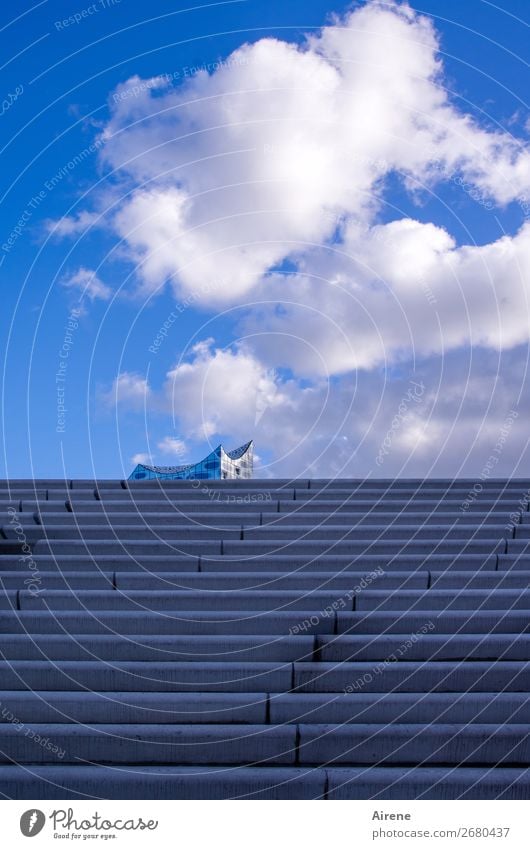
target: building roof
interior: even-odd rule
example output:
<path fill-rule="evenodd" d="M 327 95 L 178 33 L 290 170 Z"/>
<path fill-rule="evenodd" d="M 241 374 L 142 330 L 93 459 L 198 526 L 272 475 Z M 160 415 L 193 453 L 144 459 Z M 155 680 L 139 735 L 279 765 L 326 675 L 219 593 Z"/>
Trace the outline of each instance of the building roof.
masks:
<path fill-rule="evenodd" d="M 253 446 L 253 439 L 239 447 L 227 452 L 221 444 L 206 457 L 201 460 L 194 463 L 172 466 L 164 466 L 150 465 L 139 462 L 135 469 L 141 468 L 156 474 L 175 474 L 189 470 L 198 465 L 213 454 L 220 456 L 224 453 L 230 460 L 237 460 L 242 458 Z"/>

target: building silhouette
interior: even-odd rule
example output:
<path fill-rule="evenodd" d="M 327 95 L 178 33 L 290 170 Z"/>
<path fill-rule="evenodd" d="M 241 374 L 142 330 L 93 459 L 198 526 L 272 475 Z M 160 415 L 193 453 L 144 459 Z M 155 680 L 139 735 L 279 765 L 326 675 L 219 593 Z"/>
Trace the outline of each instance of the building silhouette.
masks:
<path fill-rule="evenodd" d="M 251 440 L 238 448 L 227 452 L 221 444 L 206 457 L 198 463 L 175 466 L 155 466 L 138 463 L 128 479 L 134 481 L 157 479 L 168 480 L 190 480 L 251 479 L 253 474 L 253 441 Z"/>

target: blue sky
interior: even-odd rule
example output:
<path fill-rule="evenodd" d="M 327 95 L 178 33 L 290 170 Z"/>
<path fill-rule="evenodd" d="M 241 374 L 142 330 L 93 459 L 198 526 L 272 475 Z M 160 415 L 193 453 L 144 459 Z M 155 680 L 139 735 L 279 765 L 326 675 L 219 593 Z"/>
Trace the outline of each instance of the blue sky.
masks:
<path fill-rule="evenodd" d="M 48 2 L 22 3 L 2 10 L 2 205 L 0 249 L 3 313 L 2 477 L 125 477 L 139 458 L 162 464 L 194 461 L 222 441 L 228 449 L 254 437 L 263 475 L 303 474 L 351 476 L 529 474 L 527 426 L 528 284 L 530 269 L 530 119 L 527 105 L 530 14 L 524 0 L 427 0 L 413 3 L 235 2 L 189 7 L 171 2 Z"/>

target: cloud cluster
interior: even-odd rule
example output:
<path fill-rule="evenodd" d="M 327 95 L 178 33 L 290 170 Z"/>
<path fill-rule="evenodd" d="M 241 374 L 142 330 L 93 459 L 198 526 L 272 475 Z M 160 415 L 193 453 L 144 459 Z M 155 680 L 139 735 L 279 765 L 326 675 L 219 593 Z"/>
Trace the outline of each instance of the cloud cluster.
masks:
<path fill-rule="evenodd" d="M 452 103 L 444 88 L 438 41 L 430 20 L 399 4 L 371 2 L 296 45 L 269 38 L 243 46 L 233 54 L 234 61 L 210 75 L 203 71 L 175 89 L 161 78 L 134 97 L 111 99 L 112 116 L 104 131 L 101 157 L 132 187 L 112 222 L 137 267 L 138 276 L 146 290 L 156 290 L 169 279 L 182 294 L 192 292 L 221 277 L 225 284 L 211 289 L 209 303 L 237 302 L 250 295 L 265 274 L 288 258 L 311 257 L 312 246 L 333 242 L 350 218 L 371 230 L 384 203 L 386 178 L 396 172 L 411 192 L 437 185 L 456 171 L 499 204 L 506 204 L 530 190 L 530 153 L 507 132 L 482 128 Z M 131 87 L 128 80 L 114 94 Z"/>
<path fill-rule="evenodd" d="M 212 74 L 202 70 L 176 87 L 165 77 L 127 80 L 109 97 L 110 118 L 102 133 L 99 157 L 116 178 L 108 224 L 121 241 L 121 254 L 134 264 L 139 291 L 147 297 L 169 284 L 178 296 L 204 308 L 240 307 L 237 334 L 246 341 L 224 349 L 207 339 L 169 369 L 164 386 L 153 390 L 139 374 L 120 374 L 111 396 L 138 410 L 146 404 L 173 413 L 186 440 L 214 440 L 223 433 L 242 440 L 253 434 L 289 471 L 368 473 L 408 382 L 403 375 L 426 381 L 425 399 L 407 414 L 392 440 L 392 456 L 385 458 L 385 472 L 398 473 L 407 459 L 409 472 L 436 466 L 435 452 L 445 444 L 460 469 L 475 457 L 481 437 L 491 438 L 483 415 L 491 414 L 495 429 L 518 393 L 515 384 L 502 394 L 495 376 L 500 356 L 514 351 L 519 365 L 529 338 L 530 222 L 488 243 L 460 244 L 451 233 L 451 221 L 419 221 L 388 206 L 396 180 L 414 203 L 461 176 L 466 186 L 501 208 L 530 194 L 530 149 L 492 122 L 480 124 L 448 95 L 437 34 L 431 21 L 403 3 L 370 1 L 296 44 L 270 38 L 243 45 Z M 488 367 L 488 398 L 473 367 L 473 380 L 459 383 L 469 350 Z M 78 231 L 93 213 L 82 213 L 73 221 L 62 220 L 61 233 Z M 401 381 L 388 381 L 394 369 L 401 369 Z M 158 449 L 163 453 L 174 444 L 162 440 Z"/>
<path fill-rule="evenodd" d="M 138 376 L 119 379 L 106 401 L 113 405 L 118 397 L 127 411 L 138 397 L 150 397 L 145 409 L 147 432 L 155 430 L 168 415 L 178 415 L 179 431 L 190 445 L 187 455 L 193 460 L 204 448 L 204 439 L 212 448 L 221 441 L 234 446 L 252 434 L 265 457 L 260 467 L 260 475 L 364 476 L 472 475 L 486 463 L 500 437 L 506 418 L 515 410 L 514 422 L 496 460 L 495 473 L 500 476 L 523 471 L 530 458 L 526 423 L 530 414 L 530 403 L 527 391 L 528 355 L 523 346 L 501 356 L 486 350 L 468 353 L 464 359 L 459 352 L 404 364 L 399 373 L 390 375 L 383 370 L 364 371 L 332 381 L 318 380 L 302 387 L 300 382 L 278 374 L 271 375 L 255 355 L 241 347 L 229 351 L 208 343 L 171 368 L 160 387 L 150 387 Z M 160 456 L 148 462 L 168 463 L 166 448 L 174 445 L 173 437 L 165 437 L 158 445 Z M 256 409 L 262 413 L 256 422 Z"/>

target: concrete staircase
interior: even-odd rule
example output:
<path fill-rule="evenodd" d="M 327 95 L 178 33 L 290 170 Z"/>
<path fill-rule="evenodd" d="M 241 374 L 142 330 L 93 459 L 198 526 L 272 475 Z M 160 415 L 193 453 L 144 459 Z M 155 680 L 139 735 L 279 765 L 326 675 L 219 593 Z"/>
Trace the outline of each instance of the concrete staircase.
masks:
<path fill-rule="evenodd" d="M 323 480 L 219 482 L 23 481 L 0 482 L 2 526 L 0 548 L 0 794 L 21 799 L 84 798 L 443 799 L 530 798 L 530 481 L 459 480 Z"/>

